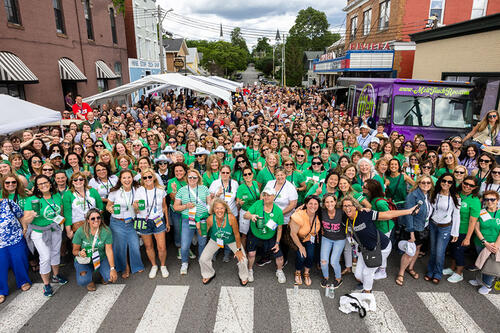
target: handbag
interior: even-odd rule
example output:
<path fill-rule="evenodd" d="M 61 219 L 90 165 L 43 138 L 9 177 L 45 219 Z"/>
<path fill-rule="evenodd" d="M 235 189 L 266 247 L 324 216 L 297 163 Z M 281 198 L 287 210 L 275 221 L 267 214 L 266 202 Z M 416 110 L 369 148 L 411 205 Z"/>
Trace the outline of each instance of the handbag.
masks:
<path fill-rule="evenodd" d="M 86 257 L 82 257 L 79 255 L 75 257 L 78 263 L 84 265 L 90 264 L 91 260 L 91 257 L 87 256 Z M 94 253 L 94 247 L 98 237 L 98 232 L 99 234 L 98 230 L 94 236 L 94 237 L 92 245 L 91 253 Z"/>
<path fill-rule="evenodd" d="M 354 237 L 359 247 L 360 252 L 366 266 L 370 268 L 380 267 L 382 264 L 382 255 L 381 250 L 380 235 L 377 229 L 377 242 L 375 248 L 371 250 L 366 249 L 359 240 L 355 232 L 353 232 Z"/>
<path fill-rule="evenodd" d="M 498 278 L 500 277 L 500 262 L 496 261 L 496 254 L 492 253 L 491 253 L 484 264 L 481 270 L 481 273 L 487 275 L 494 276 Z"/>

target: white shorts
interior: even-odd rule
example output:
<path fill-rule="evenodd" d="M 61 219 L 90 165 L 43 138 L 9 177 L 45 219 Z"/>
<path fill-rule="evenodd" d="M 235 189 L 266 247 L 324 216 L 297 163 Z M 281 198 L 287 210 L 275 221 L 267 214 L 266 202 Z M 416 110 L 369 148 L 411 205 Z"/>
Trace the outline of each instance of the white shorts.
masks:
<path fill-rule="evenodd" d="M 246 235 L 248 232 L 250 224 L 250 220 L 249 219 L 245 219 L 244 216 L 247 211 L 240 209 L 239 216 L 239 232 Z"/>

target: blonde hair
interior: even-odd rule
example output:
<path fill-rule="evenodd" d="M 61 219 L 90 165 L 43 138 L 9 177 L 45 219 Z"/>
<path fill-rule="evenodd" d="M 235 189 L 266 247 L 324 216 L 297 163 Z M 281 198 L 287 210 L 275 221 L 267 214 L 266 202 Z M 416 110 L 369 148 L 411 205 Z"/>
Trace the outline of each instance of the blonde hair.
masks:
<path fill-rule="evenodd" d="M 498 111 L 499 110 L 492 110 L 488 111 L 483 119 L 479 122 L 477 131 L 480 132 L 487 128 L 489 122 L 488 119 L 489 114 L 493 112 L 496 113 L 497 116 L 494 129 L 492 129 L 492 133 L 496 135 L 498 132 L 497 128 L 498 129 L 500 122 L 500 115 Z"/>
<path fill-rule="evenodd" d="M 116 167 L 115 160 L 111 151 L 104 149 L 99 154 L 99 161 L 102 162 L 102 156 L 107 155 L 109 155 L 110 159 L 109 165 L 111 173 L 114 174 L 116 173 Z"/>
<path fill-rule="evenodd" d="M 216 204 L 220 204 L 224 206 L 225 210 L 225 211 L 227 214 L 231 213 L 231 211 L 228 204 L 222 199 L 218 198 L 215 198 L 212 203 L 210 207 L 209 214 L 212 215 L 214 214 L 214 209 Z"/>
<path fill-rule="evenodd" d="M 199 171 L 195 169 L 191 168 L 188 171 L 187 169 L 186 175 L 186 179 L 190 173 L 195 173 L 198 177 L 198 185 L 202 185 L 202 177 Z"/>
<path fill-rule="evenodd" d="M 78 171 L 79 172 L 74 172 L 70 178 L 69 183 L 69 188 L 72 193 L 73 191 L 74 193 L 75 189 L 73 182 L 77 177 L 82 177 L 84 180 L 84 190 L 86 191 L 88 188 L 88 181 L 86 177 L 83 173 Z M 82 195 L 84 195 L 83 193 Z"/>
<path fill-rule="evenodd" d="M 141 186 L 145 187 L 144 180 L 144 176 L 149 173 L 153 176 L 154 186 L 155 187 L 163 190 L 164 186 L 161 186 L 156 175 L 155 171 L 151 168 L 147 168 L 141 171 L 143 172 L 140 173 L 141 177 L 140 182 Z"/>

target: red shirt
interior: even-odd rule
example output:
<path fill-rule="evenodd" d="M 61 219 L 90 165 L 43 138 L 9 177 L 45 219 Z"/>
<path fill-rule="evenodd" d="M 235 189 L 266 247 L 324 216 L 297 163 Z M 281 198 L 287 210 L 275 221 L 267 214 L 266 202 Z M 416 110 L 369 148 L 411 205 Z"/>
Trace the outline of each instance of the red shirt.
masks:
<path fill-rule="evenodd" d="M 82 102 L 82 106 L 81 107 L 77 104 L 76 103 L 72 106 L 72 110 L 75 115 L 80 114 L 85 117 L 86 121 L 87 119 L 87 114 L 88 112 L 92 112 L 92 108 L 86 103 Z"/>

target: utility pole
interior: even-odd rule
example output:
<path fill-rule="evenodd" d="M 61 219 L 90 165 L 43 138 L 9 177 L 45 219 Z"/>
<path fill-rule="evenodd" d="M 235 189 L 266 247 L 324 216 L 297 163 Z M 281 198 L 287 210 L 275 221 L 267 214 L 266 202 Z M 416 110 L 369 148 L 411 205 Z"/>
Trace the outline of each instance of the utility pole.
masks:
<path fill-rule="evenodd" d="M 169 12 L 173 11 L 173 9 L 170 9 L 162 16 L 161 8 L 159 4 L 158 6 L 157 13 L 157 32 L 158 42 L 160 49 L 160 64 L 161 74 L 165 73 L 164 55 L 163 38 L 163 34 L 162 23 L 164 19 Z"/>
<path fill-rule="evenodd" d="M 281 68 L 282 72 L 282 86 L 284 87 L 286 84 L 286 69 L 285 60 L 286 62 L 285 50 L 286 42 L 285 35 L 283 32 L 282 37 L 283 44 L 282 42 L 282 64 Z"/>
<path fill-rule="evenodd" d="M 273 45 L 273 62 L 272 71 L 273 69 L 272 76 L 273 81 L 275 78 L 275 46 L 277 45 Z"/>

